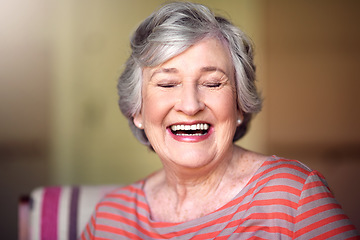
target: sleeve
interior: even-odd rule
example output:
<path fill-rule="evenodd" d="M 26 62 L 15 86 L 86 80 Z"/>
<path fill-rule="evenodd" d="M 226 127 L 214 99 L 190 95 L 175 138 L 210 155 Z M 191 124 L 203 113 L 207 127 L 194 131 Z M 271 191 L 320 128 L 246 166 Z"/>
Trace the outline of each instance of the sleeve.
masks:
<path fill-rule="evenodd" d="M 96 210 L 91 216 L 89 221 L 86 225 L 81 234 L 78 240 L 91 240 L 95 239 L 96 221 Z"/>
<path fill-rule="evenodd" d="M 303 187 L 298 205 L 297 214 L 295 221 L 295 230 L 293 239 L 338 239 L 336 240 L 345 239 L 360 239 L 355 227 L 351 223 L 339 204 L 335 199 L 322 175 L 316 171 L 314 171 L 309 174 Z"/>

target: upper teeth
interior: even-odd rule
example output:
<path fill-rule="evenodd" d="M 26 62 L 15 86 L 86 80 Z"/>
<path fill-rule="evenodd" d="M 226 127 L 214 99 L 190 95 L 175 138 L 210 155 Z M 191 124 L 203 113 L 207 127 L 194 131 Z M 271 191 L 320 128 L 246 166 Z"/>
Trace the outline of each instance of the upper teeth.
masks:
<path fill-rule="evenodd" d="M 209 128 L 209 124 L 203 123 L 198 123 L 200 124 L 186 125 L 172 125 L 171 128 L 172 131 L 187 130 L 207 130 Z"/>

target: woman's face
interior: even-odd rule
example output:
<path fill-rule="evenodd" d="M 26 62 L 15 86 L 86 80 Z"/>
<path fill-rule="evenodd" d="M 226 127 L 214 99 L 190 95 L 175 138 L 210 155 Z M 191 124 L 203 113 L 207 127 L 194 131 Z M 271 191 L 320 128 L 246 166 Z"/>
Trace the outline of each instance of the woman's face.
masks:
<path fill-rule="evenodd" d="M 242 117 L 237 108 L 233 65 L 228 50 L 220 41 L 210 38 L 201 41 L 181 54 L 156 67 L 143 69 L 142 104 L 141 113 L 134 116 L 134 122 L 136 126 L 143 128 L 152 146 L 165 165 L 171 163 L 179 166 L 195 168 L 218 162 L 227 157 L 231 156 L 233 145 L 232 141 L 237 125 L 237 119 Z"/>

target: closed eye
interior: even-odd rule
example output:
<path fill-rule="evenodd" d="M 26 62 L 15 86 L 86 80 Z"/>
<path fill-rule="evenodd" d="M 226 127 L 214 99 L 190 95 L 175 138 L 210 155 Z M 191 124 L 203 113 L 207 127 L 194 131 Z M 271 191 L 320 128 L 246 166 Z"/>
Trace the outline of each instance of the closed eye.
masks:
<path fill-rule="evenodd" d="M 207 83 L 203 85 L 210 88 L 218 88 L 223 84 L 221 83 Z"/>
<path fill-rule="evenodd" d="M 214 89 L 220 88 L 227 84 L 229 80 L 224 74 L 219 74 L 219 72 L 214 72 L 212 73 L 204 76 L 204 77 L 201 81 L 201 85 L 207 88 Z"/>
<path fill-rule="evenodd" d="M 174 87 L 178 85 L 179 84 L 174 82 L 170 82 L 168 83 L 158 83 L 157 86 L 163 88 L 170 88 Z"/>

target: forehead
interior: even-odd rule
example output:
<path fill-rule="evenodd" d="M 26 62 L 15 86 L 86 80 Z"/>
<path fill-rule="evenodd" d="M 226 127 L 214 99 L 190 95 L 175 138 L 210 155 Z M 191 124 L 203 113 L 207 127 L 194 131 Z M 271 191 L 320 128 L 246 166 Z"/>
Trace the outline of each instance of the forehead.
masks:
<path fill-rule="evenodd" d="M 215 38 L 208 38 L 202 40 L 189 48 L 180 54 L 163 63 L 158 66 L 144 69 L 146 71 L 151 75 L 158 73 L 179 74 L 187 72 L 206 72 L 218 70 L 230 76 L 233 72 L 233 65 L 229 50 L 226 45 L 219 40 Z"/>

